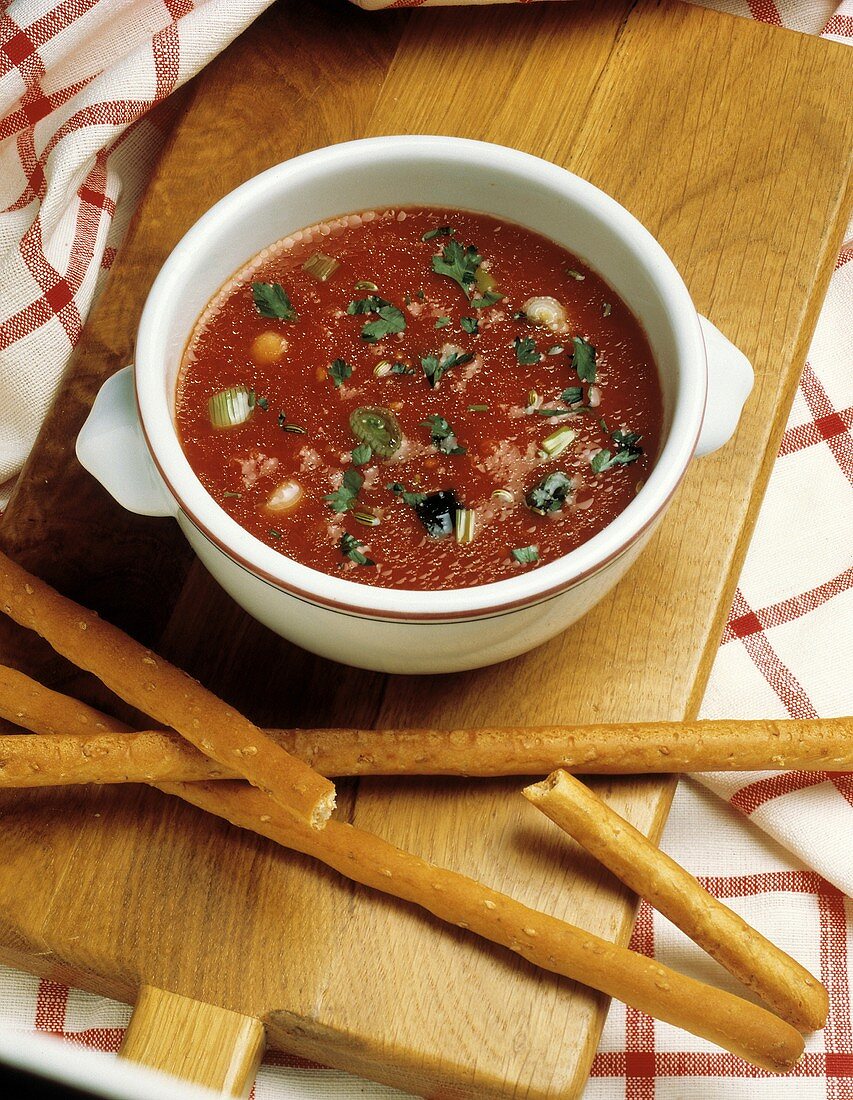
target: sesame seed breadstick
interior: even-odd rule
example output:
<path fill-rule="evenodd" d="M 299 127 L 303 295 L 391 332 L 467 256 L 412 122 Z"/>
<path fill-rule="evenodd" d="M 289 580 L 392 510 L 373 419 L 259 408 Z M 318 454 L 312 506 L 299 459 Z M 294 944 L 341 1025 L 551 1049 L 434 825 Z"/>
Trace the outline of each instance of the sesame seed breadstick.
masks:
<path fill-rule="evenodd" d="M 161 789 L 244 828 L 317 859 L 355 881 L 420 906 L 446 922 L 471 931 L 514 952 L 543 969 L 565 976 L 623 1001 L 655 1017 L 707 1039 L 758 1066 L 778 1073 L 793 1067 L 803 1051 L 803 1040 L 798 1031 L 761 1007 L 673 971 L 659 963 L 521 903 L 470 878 L 432 864 L 365 831 L 332 819 L 320 833 L 281 813 L 264 794 L 233 782 L 160 785 Z"/>
<path fill-rule="evenodd" d="M 128 703 L 181 734 L 207 756 L 236 771 L 269 795 L 289 813 L 306 819 L 313 826 L 321 829 L 334 807 L 334 786 L 303 762 L 291 756 L 254 725 L 186 674 L 96 615 L 64 597 L 0 553 L 0 607 L 10 618 L 41 635 L 52 647 L 82 669 L 91 672 Z"/>
<path fill-rule="evenodd" d="M 522 792 L 530 801 L 622 881 L 651 904 L 793 1026 L 809 1031 L 824 1027 L 828 1011 L 828 991 L 807 970 L 746 923 L 742 918 L 707 892 L 696 879 L 611 808 L 586 786 L 560 769 L 541 782 L 528 787 Z"/>
<path fill-rule="evenodd" d="M 289 813 L 283 813 L 265 794 L 241 783 L 159 783 L 158 788 L 244 828 L 317 859 L 352 880 L 423 907 L 438 917 L 516 952 L 542 968 L 572 978 L 706 1038 L 762 1068 L 782 1073 L 796 1064 L 804 1049 L 801 1035 L 788 1024 L 755 1005 L 681 975 L 651 960 L 601 939 L 567 923 L 534 910 L 465 876 L 437 867 L 366 832 L 332 820 L 319 832 Z M 120 733 L 128 727 L 107 715 L 97 717 L 110 730 Z M 70 717 L 77 704 L 54 692 L 53 708 L 66 704 Z"/>

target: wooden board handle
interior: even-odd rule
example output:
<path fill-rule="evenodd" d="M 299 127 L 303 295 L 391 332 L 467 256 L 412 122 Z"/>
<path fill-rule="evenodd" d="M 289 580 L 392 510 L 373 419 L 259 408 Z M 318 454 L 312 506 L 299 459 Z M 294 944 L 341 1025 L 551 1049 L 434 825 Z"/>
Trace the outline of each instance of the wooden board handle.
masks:
<path fill-rule="evenodd" d="M 142 986 L 120 1052 L 121 1057 L 206 1087 L 228 1097 L 248 1097 L 265 1048 L 264 1025 L 258 1019 L 149 986 Z"/>

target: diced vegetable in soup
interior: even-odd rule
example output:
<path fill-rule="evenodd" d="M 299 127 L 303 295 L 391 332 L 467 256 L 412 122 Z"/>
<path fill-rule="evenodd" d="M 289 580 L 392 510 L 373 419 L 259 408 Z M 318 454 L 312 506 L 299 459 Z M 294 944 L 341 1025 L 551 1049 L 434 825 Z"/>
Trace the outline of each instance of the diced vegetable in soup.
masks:
<path fill-rule="evenodd" d="M 522 227 L 480 214 L 425 207 L 351 214 L 298 232 L 265 250 L 223 288 L 201 316 L 186 350 L 177 391 L 177 420 L 186 456 L 209 493 L 239 524 L 275 550 L 313 568 L 363 584 L 427 590 L 468 587 L 520 575 L 554 561 L 602 530 L 637 494 L 659 449 L 663 401 L 648 341 L 638 321 L 603 280 L 564 248 Z"/>

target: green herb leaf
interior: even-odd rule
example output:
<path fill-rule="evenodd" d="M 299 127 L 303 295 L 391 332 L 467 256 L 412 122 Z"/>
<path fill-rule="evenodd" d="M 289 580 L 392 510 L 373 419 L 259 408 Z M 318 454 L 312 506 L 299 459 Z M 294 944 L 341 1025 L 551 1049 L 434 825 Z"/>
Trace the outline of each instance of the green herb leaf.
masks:
<path fill-rule="evenodd" d="M 351 451 L 353 463 L 358 466 L 364 465 L 371 460 L 373 453 L 371 446 L 367 443 L 361 443 Z"/>
<path fill-rule="evenodd" d="M 448 225 L 444 225 L 428 231 L 423 234 L 421 238 L 422 241 L 426 242 L 441 236 L 453 236 L 454 230 Z"/>
<path fill-rule="evenodd" d="M 264 396 L 260 395 L 256 395 L 254 401 L 258 408 L 259 408 L 263 411 L 269 411 L 269 404 L 268 399 Z"/>
<path fill-rule="evenodd" d="M 519 364 L 524 365 L 533 365 L 539 362 L 541 357 L 536 347 L 534 338 L 529 336 L 521 337 L 516 335 L 514 343 L 516 358 Z"/>
<path fill-rule="evenodd" d="M 382 298 L 375 295 L 371 295 L 365 298 L 351 301 L 347 308 L 347 314 L 352 315 L 360 315 L 374 313 L 378 314 L 378 319 L 365 324 L 361 331 L 361 337 L 371 343 L 375 343 L 389 335 L 404 331 L 406 327 L 405 315 L 394 305 Z"/>
<path fill-rule="evenodd" d="M 277 283 L 252 282 L 252 290 L 254 303 L 257 310 L 262 316 L 290 321 L 295 321 L 298 317 L 287 294 L 281 285 Z"/>
<path fill-rule="evenodd" d="M 487 290 L 482 297 L 472 299 L 471 306 L 476 309 L 481 309 L 488 308 L 504 298 L 503 294 L 499 292 L 491 290 Z"/>
<path fill-rule="evenodd" d="M 454 280 L 460 287 L 468 299 L 471 295 L 471 285 L 475 279 L 477 270 L 482 262 L 482 258 L 475 246 L 471 245 L 464 247 L 452 237 L 445 246 L 441 254 L 432 256 L 432 269 L 437 274 L 446 276 Z"/>
<path fill-rule="evenodd" d="M 467 449 L 458 445 L 456 434 L 446 419 L 438 414 L 432 414 L 420 425 L 431 429 L 431 441 L 440 452 L 450 455 L 462 455 L 467 453 Z"/>
<path fill-rule="evenodd" d="M 404 503 L 414 507 L 424 502 L 429 494 L 416 492 L 408 492 L 401 483 L 396 482 L 387 485 L 386 488 L 393 493 L 400 496 Z"/>
<path fill-rule="evenodd" d="M 324 499 L 335 512 L 343 513 L 349 510 L 355 502 L 364 480 L 361 474 L 353 468 L 349 468 L 344 472 L 341 486 L 332 493 L 324 495 Z"/>
<path fill-rule="evenodd" d="M 564 390 L 561 395 L 561 400 L 569 405 L 577 404 L 583 400 L 583 388 L 579 386 L 577 387 L 570 387 Z"/>
<path fill-rule="evenodd" d="M 375 561 L 367 557 L 359 548 L 365 544 L 347 532 L 341 535 L 339 546 L 342 554 L 360 566 L 375 566 Z"/>
<path fill-rule="evenodd" d="M 533 410 L 536 415 L 547 417 L 568 415 L 572 410 L 565 408 L 546 408 L 540 407 Z"/>
<path fill-rule="evenodd" d="M 396 362 L 392 364 L 390 373 L 401 375 L 414 375 L 416 372 L 414 368 L 407 365 L 404 363 Z"/>
<path fill-rule="evenodd" d="M 582 382 L 593 383 L 596 377 L 596 348 L 582 337 L 573 337 L 574 350 L 572 357 L 572 365 Z"/>
<path fill-rule="evenodd" d="M 523 564 L 535 563 L 539 561 L 538 547 L 534 545 L 512 549 L 511 553 L 516 562 Z"/>
<path fill-rule="evenodd" d="M 636 445 L 641 438 L 641 434 L 631 431 L 623 432 L 620 428 L 610 433 L 614 442 L 620 450 L 627 449 L 641 451 Z"/>
<path fill-rule="evenodd" d="M 608 449 L 602 449 L 592 456 L 590 463 L 593 471 L 597 474 L 620 465 L 627 465 L 636 461 L 642 454 L 642 449 L 618 451 L 612 455 Z"/>
<path fill-rule="evenodd" d="M 557 470 L 543 478 L 525 495 L 525 501 L 528 507 L 537 514 L 541 515 L 560 510 L 573 486 L 571 478 L 564 472 Z"/>
<path fill-rule="evenodd" d="M 340 388 L 343 382 L 351 376 L 353 372 L 353 368 L 344 359 L 336 359 L 327 367 L 327 372 L 334 383 L 336 389 Z"/>
<path fill-rule="evenodd" d="M 471 335 L 476 335 L 479 331 L 479 321 L 473 317 L 463 317 L 461 320 L 461 326 L 464 332 Z"/>
<path fill-rule="evenodd" d="M 448 316 L 441 316 L 436 320 L 435 325 L 435 329 L 439 329 L 443 328 L 447 326 L 451 323 L 451 318 Z"/>
<path fill-rule="evenodd" d="M 435 388 L 445 373 L 452 368 L 470 362 L 475 357 L 470 353 L 452 353 L 440 360 L 435 354 L 421 358 L 421 364 L 431 388 Z"/>

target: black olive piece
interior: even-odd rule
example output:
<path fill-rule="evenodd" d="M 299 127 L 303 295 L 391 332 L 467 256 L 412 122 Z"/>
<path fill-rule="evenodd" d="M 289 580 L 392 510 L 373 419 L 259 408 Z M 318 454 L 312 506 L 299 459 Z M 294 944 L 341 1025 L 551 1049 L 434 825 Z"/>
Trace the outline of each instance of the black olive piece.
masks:
<path fill-rule="evenodd" d="M 415 512 L 425 528 L 429 536 L 436 539 L 445 537 L 454 531 L 456 514 L 462 506 L 456 496 L 454 490 L 445 490 L 430 494 L 421 502 L 415 505 Z"/>

